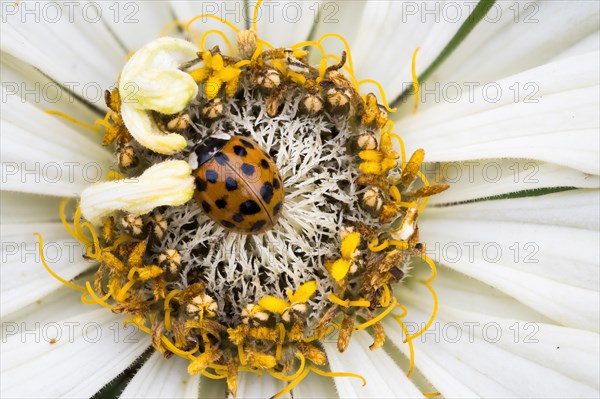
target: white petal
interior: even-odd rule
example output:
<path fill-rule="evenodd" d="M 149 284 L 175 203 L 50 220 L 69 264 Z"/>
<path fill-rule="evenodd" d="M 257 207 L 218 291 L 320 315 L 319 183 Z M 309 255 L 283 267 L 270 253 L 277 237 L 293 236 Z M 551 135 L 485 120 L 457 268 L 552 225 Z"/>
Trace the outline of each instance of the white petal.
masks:
<path fill-rule="evenodd" d="M 446 359 L 442 359 L 438 356 L 431 355 L 422 349 L 426 345 L 415 345 L 414 351 L 415 355 L 415 365 L 424 375 L 444 396 L 451 397 L 479 397 L 466 383 L 464 376 L 454 376 L 455 365 Z M 405 356 L 409 357 L 409 352 L 408 345 L 403 342 L 405 337 L 400 326 L 388 318 L 384 322 L 386 335 L 390 341 L 402 351 Z M 422 325 L 426 322 L 425 313 L 418 314 L 422 317 L 418 325 Z M 411 310 L 410 316 L 414 316 L 415 312 Z M 416 331 L 408 331 L 413 333 Z"/>
<path fill-rule="evenodd" d="M 316 39 L 327 33 L 341 34 L 349 43 L 354 63 L 354 67 L 358 80 L 369 78 L 376 79 L 384 86 L 389 103 L 403 91 L 411 80 L 411 60 L 413 52 L 420 46 L 416 73 L 422 73 L 433 61 L 443 49 L 468 17 L 474 5 L 462 2 L 448 2 L 440 1 L 420 3 L 389 1 L 367 2 L 328 2 L 323 3 L 315 38 Z M 324 44 L 328 53 L 339 55 L 344 48 L 334 39 L 327 39 Z M 379 96 L 376 88 L 370 85 L 366 85 L 361 88 L 364 92 L 374 91 Z"/>
<path fill-rule="evenodd" d="M 374 341 L 365 331 L 355 331 L 349 345 L 344 353 L 339 353 L 336 343 L 327 341 L 324 345 L 331 370 L 335 372 L 350 372 L 362 375 L 368 381 L 363 388 L 361 381 L 355 378 L 345 377 L 338 377 L 334 379 L 340 398 L 392 398 L 407 397 L 414 398 L 423 396 L 413 383 L 409 381 L 404 372 L 382 348 L 372 352 L 369 347 Z"/>
<path fill-rule="evenodd" d="M 227 391 L 227 385 L 223 379 L 217 380 L 201 376 L 199 385 L 198 398 L 226 398 L 228 394 Z"/>
<path fill-rule="evenodd" d="M 450 188 L 441 194 L 430 197 L 430 204 L 440 204 L 458 202 L 484 198 L 522 191 L 556 187 L 599 188 L 600 184 L 600 178 L 579 171 L 554 164 L 524 159 L 495 159 L 493 160 L 476 160 L 461 162 L 451 162 L 442 164 L 443 169 L 434 164 L 424 164 L 423 169 L 431 183 L 440 174 L 441 180 L 438 182 L 449 184 Z"/>
<path fill-rule="evenodd" d="M 43 111 L 50 110 L 62 112 L 77 119 L 91 123 L 99 118 L 100 114 L 91 109 L 88 104 L 75 96 L 65 88 L 31 65 L 7 54 L 4 54 L 1 61 L 2 67 L 0 71 L 0 75 L 3 85 L 5 98 L 3 98 L 4 104 L 12 97 L 21 102 L 27 102 Z M 103 137 L 99 134 L 95 135 L 89 130 L 74 124 L 70 124 L 71 129 L 80 131 L 83 135 L 99 143 Z"/>
<path fill-rule="evenodd" d="M 82 245 L 76 240 L 71 238 L 60 223 L 38 223 L 34 224 L 2 224 L 2 263 L 0 268 L 1 284 L 0 296 L 2 304 L 1 311 L 2 316 L 15 312 L 27 305 L 41 299 L 46 295 L 62 286 L 60 282 L 51 277 L 42 264 L 37 239 L 33 234 L 36 230 L 41 233 L 44 239 L 44 255 L 50 267 L 60 276 L 67 280 L 71 279 L 89 269 L 93 264 L 82 259 Z"/>
<path fill-rule="evenodd" d="M 339 397 L 331 380 L 326 377 L 319 376 L 311 372 L 307 376 L 304 380 L 293 389 L 293 398 L 298 399 L 326 398 L 331 399 Z"/>
<path fill-rule="evenodd" d="M 59 196 L 72 196 L 78 194 L 86 186 L 103 178 L 108 172 L 108 166 L 112 160 L 111 154 L 87 137 L 79 133 L 66 123 L 54 116 L 48 115 L 29 103 L 22 102 L 14 97 L 10 97 L 3 108 L 1 124 L 2 133 L 0 154 L 2 158 L 3 178 L 3 190 L 37 193 Z M 4 96 L 4 86 L 2 92 Z"/>
<path fill-rule="evenodd" d="M 598 167 L 599 138 L 598 134 L 600 101 L 598 69 L 600 56 L 597 51 L 548 64 L 496 82 L 491 86 L 480 86 L 471 98 L 464 96 L 454 103 L 443 103 L 399 122 L 396 130 L 404 133 L 408 150 L 413 151 L 418 148 L 425 148 L 427 161 L 455 161 L 490 158 L 527 158 L 564 165 L 591 174 L 600 174 Z M 514 84 L 521 88 L 521 102 L 514 103 Z M 535 90 L 534 98 L 525 98 Z"/>
<path fill-rule="evenodd" d="M 593 381 L 592 374 L 597 367 L 593 364 L 597 351 L 597 334 L 547 325 L 519 320 L 488 317 L 472 313 L 444 311 L 442 306 L 437 320 L 425 334 L 414 340 L 416 365 L 445 397 L 481 397 L 594 397 L 597 389 L 587 383 Z M 402 344 L 403 336 L 389 319 L 385 321 L 387 336 L 406 354 L 408 345 Z M 426 314 L 411 308 L 407 322 L 407 327 L 426 319 Z M 419 303 L 416 295 L 402 296 L 404 303 L 413 304 Z M 577 369 L 569 372 L 567 364 L 559 364 L 574 356 L 572 367 L 578 362 Z M 579 344 L 572 342 L 572 335 L 582 340 Z M 555 347 L 565 348 L 564 358 Z M 515 344 L 515 330 L 519 335 Z"/>
<path fill-rule="evenodd" d="M 527 69 L 536 67 L 550 60 L 553 56 L 577 43 L 591 33 L 597 35 L 599 10 L 593 2 L 570 3 L 560 1 L 521 2 L 520 3 L 496 2 L 485 18 L 481 21 L 452 55 L 443 63 L 435 74 L 434 79 L 444 82 L 487 82 L 505 77 Z"/>
<path fill-rule="evenodd" d="M 465 206 L 455 206 L 440 208 L 428 208 L 424 213 L 424 218 L 445 218 L 469 220 L 482 220 L 526 223 L 570 227 L 592 231 L 600 229 L 600 221 L 598 217 L 600 201 L 600 190 L 570 190 L 562 192 L 533 197 L 517 198 L 505 200 L 476 202 Z"/>
<path fill-rule="evenodd" d="M 6 324 L 2 326 L 4 332 L 10 323 L 12 330 L 19 331 L 19 325 L 23 323 L 32 325 L 36 323 L 44 324 L 73 317 L 73 315 L 86 313 L 94 308 L 80 301 L 81 293 L 64 285 L 36 301 L 22 307 L 17 312 L 9 314 L 7 317 L 3 316 L 2 319 Z M 74 282 L 83 286 L 85 283 L 85 277 L 81 276 L 74 279 Z M 14 335 L 14 332 L 6 336 Z"/>
<path fill-rule="evenodd" d="M 139 370 L 128 384 L 120 397 L 123 398 L 144 398 L 148 397 L 159 398 L 198 398 L 199 380 L 199 376 L 192 376 L 187 373 L 188 361 L 178 356 L 174 356 L 169 359 L 165 359 L 163 355 L 155 351 Z"/>
<path fill-rule="evenodd" d="M 158 206 L 169 205 L 175 206 L 184 204 L 192 197 L 194 190 L 194 180 L 191 174 L 191 167 L 186 161 L 165 161 L 146 169 L 140 177 L 118 180 L 110 182 L 97 183 L 85 189 L 81 197 L 80 207 L 85 218 L 95 224 L 100 222 L 103 217 L 117 210 L 123 210 L 131 213 L 146 214 Z"/>
<path fill-rule="evenodd" d="M 97 2 L 102 11 L 102 17 L 111 33 L 116 36 L 128 51 L 134 51 L 141 47 L 149 41 L 157 37 L 162 28 L 172 21 L 172 11 L 167 1 L 154 1 L 150 3 L 146 1 L 130 1 L 126 3 Z"/>
<path fill-rule="evenodd" d="M 68 7 L 63 7 L 56 21 L 52 10 L 57 6 L 47 7 L 46 13 L 42 10 L 45 5 L 41 3 L 23 4 L 15 15 L 7 15 L 7 23 L 1 23 L 2 42 L 1 46 L 2 50 L 38 68 L 60 84 L 70 88 L 73 92 L 90 102 L 102 108 L 104 101 L 103 90 L 115 83 L 126 54 L 110 34 L 103 23 L 91 22 L 95 18 L 94 9 L 90 11 L 90 23 L 84 20 L 81 5 L 71 13 L 74 19 L 70 20 Z M 30 9 L 29 15 L 24 11 Z"/>
<path fill-rule="evenodd" d="M 102 308 L 78 315 L 70 319 L 56 320 L 52 323 L 41 325 L 22 325 L 19 334 L 13 335 L 2 343 L 2 397 L 88 397 L 92 395 L 126 368 L 149 346 L 150 341 L 147 335 L 132 327 L 122 328 L 122 316 L 115 315 Z M 57 339 L 53 345 L 45 339 L 50 336 Z M 25 329 L 33 332 L 26 334 Z"/>
<path fill-rule="evenodd" d="M 170 4 L 177 19 L 185 23 L 189 21 L 193 18 L 202 14 L 210 14 L 224 19 L 239 29 L 245 29 L 251 18 L 251 14 L 245 11 L 245 1 L 237 0 L 222 3 L 218 2 L 206 2 L 182 1 L 172 0 Z M 190 28 L 193 43 L 200 45 L 200 39 L 203 34 L 210 30 L 219 30 L 226 36 L 233 46 L 235 52 L 236 48 L 236 34 L 232 29 L 216 20 L 211 18 L 201 18 L 193 23 Z M 220 36 L 216 34 L 212 34 L 207 37 L 205 45 L 205 49 L 209 49 L 218 44 L 222 50 L 228 52 L 226 44 Z"/>
<path fill-rule="evenodd" d="M 1 191 L 0 194 L 2 205 L 0 212 L 0 220 L 3 225 L 9 224 L 26 223 L 41 223 L 55 221 L 59 220 L 58 210 L 59 210 L 60 199 L 55 197 L 48 197 L 31 194 L 27 194 Z"/>
<path fill-rule="evenodd" d="M 440 301 L 444 306 L 457 307 L 463 310 L 479 313 L 485 313 L 499 317 L 508 318 L 515 318 L 534 322 L 553 323 L 551 319 L 526 306 L 512 297 L 483 282 L 446 267 L 438 267 L 438 276 L 435 281 L 434 287 Z M 429 267 L 411 269 L 411 274 L 415 277 L 408 280 L 406 285 L 413 290 L 421 289 L 421 285 L 418 281 L 427 277 L 430 273 Z M 432 302 L 429 298 L 430 294 L 425 292 L 422 300 L 428 299 L 428 309 L 432 308 Z"/>
<path fill-rule="evenodd" d="M 255 374 L 247 372 L 243 372 L 238 374 L 238 379 L 237 398 L 270 398 L 285 388 L 286 384 L 282 381 L 276 379 L 265 373 L 260 377 Z M 281 398 L 289 399 L 291 398 L 289 393 L 285 395 Z M 231 394 L 227 397 L 231 398 Z"/>
<path fill-rule="evenodd" d="M 598 208 L 577 206 L 582 202 L 588 203 L 597 198 L 594 193 L 583 192 L 584 199 L 575 199 L 571 209 L 572 216 L 558 213 L 557 218 L 552 218 L 553 210 L 571 206 L 567 199 L 576 197 L 576 193 L 552 196 L 538 205 L 535 198 L 494 201 L 496 211 L 484 211 L 489 205 L 481 203 L 468 204 L 431 212 L 421 220 L 420 229 L 422 237 L 427 244 L 428 254 L 446 266 L 480 280 L 495 287 L 561 324 L 594 330 L 599 328 L 600 306 L 598 290 L 599 282 L 599 263 L 598 231 L 573 226 L 590 226 L 589 222 L 581 221 L 587 218 L 598 218 Z M 520 204 L 511 209 L 515 201 Z M 505 205 L 507 210 L 501 211 Z"/>
<path fill-rule="evenodd" d="M 289 47 L 294 44 L 308 39 L 309 34 L 315 22 L 318 18 L 318 12 L 323 3 L 321 0 L 307 2 L 287 0 L 273 2 L 267 1 L 262 3 L 258 14 L 257 23 L 257 29 L 258 37 L 267 41 L 276 47 Z M 250 12 L 254 12 L 255 5 L 250 7 Z"/>
<path fill-rule="evenodd" d="M 565 59 L 577 55 L 584 54 L 588 52 L 596 51 L 600 50 L 600 38 L 596 32 L 595 32 L 584 38 L 574 45 L 565 50 L 552 58 L 553 62 L 554 60 Z"/>

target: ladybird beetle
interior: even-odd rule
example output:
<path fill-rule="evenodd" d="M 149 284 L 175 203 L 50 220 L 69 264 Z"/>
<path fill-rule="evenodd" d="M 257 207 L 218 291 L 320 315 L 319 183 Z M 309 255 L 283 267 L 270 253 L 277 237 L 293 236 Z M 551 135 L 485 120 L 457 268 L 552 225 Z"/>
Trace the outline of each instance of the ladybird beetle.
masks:
<path fill-rule="evenodd" d="M 284 194 L 281 176 L 271 156 L 255 142 L 242 136 L 232 136 L 225 134 L 217 134 L 204 139 L 192 152 L 190 162 L 194 169 L 195 187 L 194 198 L 212 220 L 230 230 L 240 233 L 260 233 L 271 229 L 276 223 L 282 208 Z"/>

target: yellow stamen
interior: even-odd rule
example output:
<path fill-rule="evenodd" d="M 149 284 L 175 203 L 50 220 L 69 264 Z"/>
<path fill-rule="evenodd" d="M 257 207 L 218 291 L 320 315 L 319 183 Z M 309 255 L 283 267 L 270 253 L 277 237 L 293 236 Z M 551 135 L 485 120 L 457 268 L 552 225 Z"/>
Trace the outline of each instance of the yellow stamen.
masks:
<path fill-rule="evenodd" d="M 279 340 L 277 344 L 276 351 L 276 357 L 275 355 L 276 360 L 280 360 L 282 355 L 282 351 L 283 349 L 282 345 L 285 340 L 285 336 L 286 332 L 284 325 L 282 323 L 278 323 L 277 327 L 278 327 L 279 336 Z"/>
<path fill-rule="evenodd" d="M 204 376 L 211 379 L 218 380 L 219 380 L 227 378 L 227 377 L 225 374 L 221 375 L 217 375 L 209 372 L 206 370 L 202 370 L 200 373 Z"/>
<path fill-rule="evenodd" d="M 331 323 L 332 325 L 325 331 L 324 336 L 327 336 L 333 332 L 336 328 L 339 329 L 339 325 L 335 324 L 336 323 Z M 308 343 L 310 343 L 320 338 L 316 335 L 313 335 L 313 336 L 303 339 L 303 342 Z"/>
<path fill-rule="evenodd" d="M 137 282 L 136 280 L 133 280 L 129 281 L 122 287 L 114 298 L 117 302 L 123 302 L 127 297 L 128 290 Z"/>
<path fill-rule="evenodd" d="M 248 363 L 252 366 L 258 368 L 267 370 L 275 367 L 277 363 L 276 359 L 272 356 L 264 353 L 251 350 L 248 350 L 246 354 L 247 355 Z"/>
<path fill-rule="evenodd" d="M 272 296 L 265 296 L 259 300 L 259 306 L 264 309 L 272 313 L 283 314 L 287 308 L 289 304 L 286 300 Z"/>
<path fill-rule="evenodd" d="M 400 148 L 401 154 L 402 166 L 403 168 L 405 164 L 406 166 L 406 155 L 405 146 L 404 142 L 400 136 L 394 133 L 390 133 L 390 136 L 395 139 L 396 139 Z"/>
<path fill-rule="evenodd" d="M 86 287 L 88 294 L 92 297 L 93 301 L 92 303 L 98 304 L 108 309 L 112 309 L 112 306 L 105 303 L 105 301 L 110 295 L 110 293 L 106 295 L 102 298 L 99 298 L 94 291 L 89 281 L 86 281 Z M 85 293 L 81 298 L 82 302 L 87 303 L 89 302 L 84 301 Z"/>
<path fill-rule="evenodd" d="M 379 240 L 378 238 L 374 238 L 368 245 L 369 250 L 372 252 L 379 252 L 389 247 L 389 240 L 385 240 L 383 243 L 379 244 Z"/>
<path fill-rule="evenodd" d="M 411 339 L 410 341 L 407 341 L 409 348 L 409 368 L 407 372 L 407 377 L 410 377 L 414 369 L 415 358 L 414 349 L 414 345 Z M 401 320 L 402 316 L 394 316 L 393 318 L 395 319 L 402 329 L 406 337 L 407 335 L 408 337 L 408 332 L 405 325 L 404 324 Z"/>
<path fill-rule="evenodd" d="M 224 19 L 212 14 L 202 14 L 197 16 L 196 16 L 190 20 L 185 24 L 184 29 L 189 32 L 191 24 L 197 20 L 203 18 L 211 18 L 216 20 L 226 25 L 236 32 L 236 33 L 240 31 L 241 30 L 234 25 Z"/>
<path fill-rule="evenodd" d="M 199 348 L 197 344 L 192 350 L 188 351 L 183 351 L 175 346 L 165 335 L 161 335 L 161 342 L 165 345 L 166 349 L 183 358 L 190 360 L 194 360 L 195 357 L 192 354 L 198 351 Z M 152 334 L 151 329 L 140 323 L 130 318 L 127 318 L 123 320 L 124 327 L 128 324 L 132 324 L 141 330 L 150 335 Z"/>
<path fill-rule="evenodd" d="M 331 37 L 339 39 L 344 45 L 347 56 L 348 63 L 349 69 L 349 73 L 354 87 L 358 89 L 357 79 L 354 72 L 352 57 L 349 44 L 345 38 L 338 34 L 330 33 L 322 36 L 318 41 L 318 43 L 322 43 L 326 39 Z"/>
<path fill-rule="evenodd" d="M 252 23 L 252 28 L 254 32 L 257 32 L 257 28 L 258 12 L 263 0 L 258 0 L 255 6 L 253 14 Z"/>
<path fill-rule="evenodd" d="M 235 69 L 236 68 L 240 68 L 247 65 L 251 64 L 251 61 L 249 60 L 242 60 L 234 64 Z"/>
<path fill-rule="evenodd" d="M 407 242 L 399 240 L 394 240 L 390 239 L 389 241 L 388 239 L 388 244 L 391 245 L 395 246 L 398 249 L 402 249 L 400 250 L 407 249 L 408 249 L 408 245 L 409 246 Z"/>
<path fill-rule="evenodd" d="M 336 372 L 326 372 L 316 368 L 312 366 L 308 366 L 301 374 L 297 376 L 295 380 L 290 383 L 287 387 L 272 397 L 270 399 L 274 399 L 282 396 L 289 392 L 303 380 L 311 371 L 318 375 L 331 378 L 336 377 L 350 377 L 357 378 L 362 380 L 364 387 L 366 384 L 365 378 L 357 374 L 352 373 Z"/>
<path fill-rule="evenodd" d="M 320 63 L 319 70 L 319 75 L 317 79 L 316 80 L 317 83 L 319 83 L 323 80 L 327 67 L 327 63 L 326 59 L 322 59 Z"/>
<path fill-rule="evenodd" d="M 389 192 L 394 201 L 399 202 L 401 199 L 401 195 L 397 187 L 395 186 L 391 186 Z"/>
<path fill-rule="evenodd" d="M 83 233 L 81 223 L 81 210 L 79 206 L 78 206 L 75 212 L 73 226 L 79 240 L 87 246 L 90 245 L 90 241 L 87 239 Z"/>
<path fill-rule="evenodd" d="M 429 197 L 424 197 L 426 198 L 423 198 L 421 205 L 420 203 L 419 210 L 418 208 L 419 213 L 423 211 L 427 204 L 429 199 Z M 422 180 L 425 186 L 430 186 L 428 180 L 422 172 L 418 172 L 417 174 Z"/>
<path fill-rule="evenodd" d="M 99 260 L 100 258 L 100 251 L 101 253 L 100 245 L 97 232 L 96 231 L 94 227 L 87 221 L 81 224 L 82 229 L 86 227 L 92 236 L 92 243 L 94 248 L 94 252 L 93 253 L 89 252 L 89 248 L 90 247 L 86 248 L 86 256 L 93 259 Z"/>
<path fill-rule="evenodd" d="M 317 289 L 317 281 L 312 280 L 302 284 L 293 294 L 289 289 L 286 294 L 288 298 L 291 303 L 305 303 L 313 296 Z"/>
<path fill-rule="evenodd" d="M 169 331 L 173 330 L 172 329 L 172 325 L 170 316 L 172 310 L 170 306 L 170 302 L 180 291 L 175 289 L 169 292 L 165 299 L 164 304 L 165 315 L 164 316 L 165 328 Z"/>
<path fill-rule="evenodd" d="M 255 61 L 260 55 L 263 51 L 263 43 L 261 43 L 260 40 L 257 44 L 256 50 L 254 52 L 251 58 L 251 61 Z"/>
<path fill-rule="evenodd" d="M 297 371 L 292 375 L 288 376 L 276 372 L 271 370 L 267 370 L 268 373 L 275 378 L 279 380 L 286 381 L 292 381 L 298 378 L 305 370 L 305 363 L 306 363 L 304 355 L 301 354 L 303 353 L 297 352 L 296 355 L 300 360 L 300 364 Z"/>
<path fill-rule="evenodd" d="M 365 378 L 360 375 L 354 373 L 340 372 L 326 372 L 311 366 L 310 365 L 309 369 L 316 374 L 326 377 L 348 377 L 357 378 L 361 380 L 362 382 L 362 386 L 365 386 L 367 382 Z"/>
<path fill-rule="evenodd" d="M 359 87 L 363 85 L 368 83 L 373 84 L 378 88 L 384 108 L 389 112 L 394 112 L 398 109 L 396 108 L 390 108 L 387 100 L 385 94 L 384 90 L 381 84 L 377 81 L 373 79 L 365 79 L 358 82 Z"/>
<path fill-rule="evenodd" d="M 341 246 L 341 253 L 343 258 L 348 260 L 352 259 L 355 251 L 360 243 L 361 237 L 358 232 L 353 232 L 347 234 L 342 241 Z"/>
<path fill-rule="evenodd" d="M 383 285 L 383 294 L 380 300 L 380 304 L 382 307 L 386 307 L 389 306 L 391 299 L 391 294 L 389 288 L 386 283 L 386 285 Z"/>
<path fill-rule="evenodd" d="M 137 267 L 133 267 L 129 270 L 127 278 L 128 278 L 129 282 L 130 281 L 134 280 L 134 276 L 136 271 L 137 271 Z M 130 264 L 131 266 L 131 261 Z"/>
<path fill-rule="evenodd" d="M 289 384 L 282 390 L 275 395 L 270 398 L 274 399 L 282 396 L 289 392 L 303 380 L 310 373 L 311 369 L 310 367 L 302 371 L 301 374 L 296 377 L 296 379 Z"/>
<path fill-rule="evenodd" d="M 159 32 L 158 36 L 163 37 L 161 36 L 166 36 L 172 29 L 177 28 L 184 28 L 185 26 L 185 21 L 178 20 L 174 20 L 164 25 Z"/>
<path fill-rule="evenodd" d="M 397 303 L 397 300 L 394 296 L 392 299 L 392 304 L 386 309 L 377 316 L 371 319 L 366 322 L 356 326 L 354 328 L 355 331 L 367 328 L 376 323 L 382 320 L 395 308 Z"/>
<path fill-rule="evenodd" d="M 111 171 L 108 172 L 107 178 L 109 181 L 120 180 L 125 178 L 125 176 L 121 173 L 120 172 L 111 170 Z"/>
<path fill-rule="evenodd" d="M 38 237 L 38 242 L 40 254 L 40 258 L 43 265 L 50 275 L 65 285 L 69 286 L 69 287 L 84 293 L 87 291 L 83 288 L 61 277 L 52 270 L 47 263 L 44 256 L 43 245 L 43 240 L 42 236 L 38 231 L 33 234 Z"/>
<path fill-rule="evenodd" d="M 240 361 L 240 362 L 242 365 L 246 365 L 247 364 L 247 360 L 243 346 L 243 344 L 238 344 L 237 346 L 238 350 L 238 354 Z"/>
<path fill-rule="evenodd" d="M 418 78 L 416 72 L 416 57 L 418 52 L 420 48 L 416 48 L 414 52 L 412 57 L 412 61 L 411 70 L 413 83 L 414 93 L 415 98 L 414 100 L 413 115 L 417 112 L 419 104 L 419 85 Z"/>
<path fill-rule="evenodd" d="M 403 313 L 399 315 L 396 315 L 396 317 L 400 317 L 401 318 L 405 317 L 408 312 L 407 308 L 404 306 L 400 304 L 397 304 L 396 307 L 403 311 Z"/>
<path fill-rule="evenodd" d="M 87 123 L 81 121 L 62 112 L 54 110 L 45 110 L 45 113 L 61 117 L 67 120 L 72 123 L 84 128 L 92 131 L 96 133 L 100 132 L 99 126 L 97 125 L 91 125 Z"/>
<path fill-rule="evenodd" d="M 340 64 L 338 63 L 342 60 L 341 59 L 339 56 L 332 54 L 327 54 L 325 57 L 325 59 L 332 59 L 335 63 L 336 64 Z M 350 74 L 351 72 L 349 67 L 346 63 L 343 67 L 343 69 L 347 71 L 350 76 Z"/>
<path fill-rule="evenodd" d="M 304 41 L 298 43 L 291 46 L 292 49 L 296 49 L 304 47 L 317 47 L 319 50 L 323 59 L 326 55 L 325 49 L 320 42 L 312 41 Z M 321 73 L 320 76 L 322 76 Z M 323 72 L 324 74 L 324 69 Z"/>
<path fill-rule="evenodd" d="M 429 393 L 423 393 L 423 396 L 427 398 L 433 398 L 441 395 L 441 393 L 439 392 L 433 392 Z"/>
<path fill-rule="evenodd" d="M 210 34 L 217 34 L 223 39 L 227 46 L 230 54 L 234 54 L 235 52 L 234 48 L 231 43 L 231 42 L 223 32 L 219 30 L 215 29 L 211 29 L 206 31 L 201 38 L 200 45 L 201 49 L 205 52 L 205 44 L 206 40 Z"/>
<path fill-rule="evenodd" d="M 270 49 L 274 49 L 276 47 L 266 41 L 261 39 L 257 39 L 257 43 L 259 43 L 265 46 Z"/>
<path fill-rule="evenodd" d="M 431 273 L 430 277 L 421 283 L 430 291 L 433 299 L 433 306 L 431 314 L 429 319 L 423 328 L 414 334 L 406 337 L 405 341 L 409 341 L 414 339 L 421 335 L 430 327 L 434 320 L 436 316 L 438 309 L 439 304 L 437 294 L 431 285 L 431 284 L 435 279 L 437 275 L 437 269 L 432 259 L 425 255 L 423 255 L 423 259 L 427 262 L 431 269 Z"/>
<path fill-rule="evenodd" d="M 131 238 L 131 237 L 127 235 L 123 235 L 114 241 L 113 245 L 104 248 L 105 251 L 110 251 L 108 252 L 114 251 L 117 247 L 125 242 L 129 241 Z"/>
<path fill-rule="evenodd" d="M 362 299 L 360 300 L 353 301 L 347 300 L 343 300 L 333 293 L 330 293 L 328 297 L 328 298 L 331 302 L 340 306 L 348 308 L 349 307 L 369 307 L 370 305 L 370 301 Z"/>
<path fill-rule="evenodd" d="M 60 203 L 59 208 L 59 215 L 61 222 L 69 234 L 74 238 L 78 240 L 80 240 L 79 239 L 75 232 L 71 227 L 66 220 L 65 211 L 66 205 L 69 199 L 70 198 L 63 198 Z"/>

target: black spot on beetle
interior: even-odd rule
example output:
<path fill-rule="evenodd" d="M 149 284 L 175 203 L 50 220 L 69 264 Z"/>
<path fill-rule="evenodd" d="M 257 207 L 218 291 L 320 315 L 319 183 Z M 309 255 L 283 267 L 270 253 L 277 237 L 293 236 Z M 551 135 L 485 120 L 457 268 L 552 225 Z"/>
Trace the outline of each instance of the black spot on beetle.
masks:
<path fill-rule="evenodd" d="M 217 163 L 222 166 L 225 166 L 229 160 L 228 156 L 225 154 L 221 152 L 217 152 L 219 153 L 215 154 L 214 158 Z"/>
<path fill-rule="evenodd" d="M 236 180 L 232 177 L 227 177 L 225 183 L 226 189 L 229 191 L 233 191 L 237 189 L 238 188 L 238 184 Z"/>
<path fill-rule="evenodd" d="M 220 209 L 223 209 L 227 207 L 227 202 L 225 198 L 226 197 L 222 198 L 221 198 L 215 201 L 216 206 Z"/>
<path fill-rule="evenodd" d="M 255 148 L 254 145 L 250 142 L 246 140 L 242 140 L 244 139 L 240 140 L 241 144 L 250 149 L 254 149 Z"/>
<path fill-rule="evenodd" d="M 199 192 L 203 192 L 207 188 L 207 184 L 205 180 L 199 177 L 198 176 L 195 180 L 195 182 L 196 190 Z"/>
<path fill-rule="evenodd" d="M 237 145 L 233 147 L 233 150 L 236 155 L 242 158 L 243 158 L 247 156 L 247 150 L 242 146 Z"/>
<path fill-rule="evenodd" d="M 278 190 L 281 186 L 281 184 L 279 180 L 280 179 L 275 178 L 273 181 L 273 187 Z"/>
<path fill-rule="evenodd" d="M 253 224 L 253 225 L 251 229 L 252 232 L 256 232 L 260 230 L 265 226 L 266 222 L 265 220 L 260 220 Z"/>
<path fill-rule="evenodd" d="M 268 204 L 270 203 L 273 197 L 273 186 L 272 184 L 267 182 L 262 186 L 260 190 L 260 195 L 267 205 Z"/>
<path fill-rule="evenodd" d="M 207 214 L 211 212 L 212 207 L 206 201 L 202 201 L 201 205 L 203 209 Z"/>
<path fill-rule="evenodd" d="M 240 223 L 244 221 L 244 216 L 238 213 L 236 214 L 234 214 L 232 218 L 235 222 Z"/>
<path fill-rule="evenodd" d="M 220 222 L 224 227 L 229 228 L 235 228 L 235 224 L 225 220 L 223 220 Z"/>
<path fill-rule="evenodd" d="M 242 172 L 246 175 L 248 176 L 252 176 L 253 175 L 255 171 L 255 167 L 252 165 L 247 163 L 243 163 L 241 167 Z"/>
<path fill-rule="evenodd" d="M 261 159 L 260 164 L 260 166 L 264 169 L 269 169 L 270 164 L 269 163 L 266 159 Z"/>
<path fill-rule="evenodd" d="M 253 200 L 247 200 L 240 205 L 240 213 L 244 215 L 253 215 L 259 213 L 261 209 L 259 205 Z"/>
<path fill-rule="evenodd" d="M 280 200 L 273 208 L 273 213 L 275 216 L 281 211 L 282 203 Z"/>
<path fill-rule="evenodd" d="M 216 183 L 218 179 L 218 173 L 214 170 L 210 169 L 206 171 L 206 179 L 211 183 Z"/>

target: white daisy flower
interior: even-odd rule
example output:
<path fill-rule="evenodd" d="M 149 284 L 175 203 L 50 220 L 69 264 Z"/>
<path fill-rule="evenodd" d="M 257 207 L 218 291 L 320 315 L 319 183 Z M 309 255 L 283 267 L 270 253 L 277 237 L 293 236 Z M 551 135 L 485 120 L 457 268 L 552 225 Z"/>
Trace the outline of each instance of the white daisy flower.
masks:
<path fill-rule="evenodd" d="M 2 397 L 283 397 L 306 398 L 490 397 L 597 397 L 600 393 L 599 161 L 600 133 L 600 9 L 597 2 L 521 1 L 357 2 L 268 0 L 264 2 L 3 2 L 1 14 L 2 155 L 1 390 Z"/>

